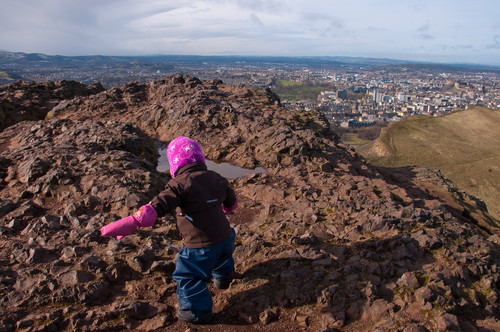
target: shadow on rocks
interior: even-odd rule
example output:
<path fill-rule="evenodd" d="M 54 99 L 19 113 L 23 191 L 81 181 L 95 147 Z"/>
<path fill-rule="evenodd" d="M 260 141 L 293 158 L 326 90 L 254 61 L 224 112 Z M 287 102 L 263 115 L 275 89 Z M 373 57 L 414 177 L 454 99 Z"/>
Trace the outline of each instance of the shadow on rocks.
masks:
<path fill-rule="evenodd" d="M 417 242 L 409 237 L 398 235 L 387 239 L 371 239 L 357 242 L 351 245 L 334 245 L 326 243 L 300 247 L 280 254 L 287 257 L 273 259 L 256 264 L 242 273 L 241 278 L 234 281 L 231 286 L 231 295 L 222 311 L 215 315 L 214 323 L 233 325 L 251 325 L 259 322 L 266 325 L 278 320 L 283 321 L 283 308 L 294 323 L 306 327 L 319 324 L 331 328 L 340 328 L 351 322 L 361 319 L 368 320 L 381 320 L 401 310 L 408 298 L 397 305 L 396 298 L 401 298 L 401 292 L 407 293 L 424 286 L 426 280 L 416 272 L 425 264 L 432 262 L 432 258 L 419 247 Z"/>
<path fill-rule="evenodd" d="M 389 183 L 393 183 L 405 189 L 407 193 L 411 198 L 416 207 L 424 207 L 434 210 L 442 206 L 454 217 L 459 221 L 471 223 L 477 226 L 485 234 L 489 235 L 500 232 L 498 227 L 500 223 L 491 216 L 485 203 L 480 199 L 456 188 L 452 182 L 444 177 L 438 167 L 427 167 L 409 166 L 392 168 L 378 167 L 377 169 Z M 396 197 L 396 199 L 401 199 L 401 197 Z"/>

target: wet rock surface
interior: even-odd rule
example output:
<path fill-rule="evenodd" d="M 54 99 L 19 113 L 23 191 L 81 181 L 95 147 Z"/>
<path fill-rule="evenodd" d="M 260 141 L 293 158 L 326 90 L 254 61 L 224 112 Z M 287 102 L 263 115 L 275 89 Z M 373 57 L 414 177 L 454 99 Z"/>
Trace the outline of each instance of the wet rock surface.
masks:
<path fill-rule="evenodd" d="M 241 86 L 228 86 L 219 81 L 204 81 L 180 75 L 149 83 L 132 83 L 87 97 L 68 98 L 50 111 L 49 120 L 20 122 L 0 132 L 0 300 L 3 313 L 0 319 L 0 331 L 38 331 L 162 330 L 181 331 L 198 328 L 178 321 L 175 315 L 177 301 L 171 276 L 182 242 L 169 217 L 159 220 L 153 228 L 142 229 L 122 240 L 100 237 L 101 226 L 132 213 L 156 195 L 168 180 L 167 175 L 156 171 L 157 150 L 153 139 L 166 142 L 180 134 L 199 140 L 208 158 L 227 161 L 245 167 L 265 166 L 267 174 L 252 174 L 231 180 L 240 200 L 239 208 L 228 217 L 237 233 L 235 256 L 238 275 L 226 292 L 209 285 L 214 299 L 214 321 L 208 328 L 213 331 L 235 330 L 346 331 L 430 331 L 465 330 L 494 331 L 499 329 L 500 301 L 500 238 L 493 227 L 487 227 L 470 218 L 419 187 L 386 175 L 366 164 L 352 149 L 339 143 L 320 114 L 285 110 L 270 91 Z"/>

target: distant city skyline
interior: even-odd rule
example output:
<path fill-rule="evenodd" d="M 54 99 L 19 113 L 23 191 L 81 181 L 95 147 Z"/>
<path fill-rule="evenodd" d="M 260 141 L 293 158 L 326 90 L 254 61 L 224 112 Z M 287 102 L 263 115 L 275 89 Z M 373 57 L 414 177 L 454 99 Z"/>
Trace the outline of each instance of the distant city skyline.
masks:
<path fill-rule="evenodd" d="M 44 0 L 38 1 L 18 0 L 2 4 L 0 15 L 0 49 L 17 52 L 42 53 L 53 55 L 151 55 L 155 54 L 295 56 L 341 56 L 386 58 L 443 63 L 470 63 L 500 65 L 500 2 L 496 0 L 480 0 L 473 2 L 458 0 L 360 0 L 356 1 L 318 0 L 303 1 L 265 0 L 181 0 L 171 1 L 149 0 L 88 0 L 84 1 Z"/>

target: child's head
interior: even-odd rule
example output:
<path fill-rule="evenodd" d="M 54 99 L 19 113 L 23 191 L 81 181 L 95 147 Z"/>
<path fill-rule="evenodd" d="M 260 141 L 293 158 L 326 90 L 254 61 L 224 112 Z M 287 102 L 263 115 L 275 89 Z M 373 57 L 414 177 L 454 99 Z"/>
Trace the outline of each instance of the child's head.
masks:
<path fill-rule="evenodd" d="M 201 148 L 197 142 L 189 138 L 179 136 L 170 143 L 167 148 L 167 156 L 170 166 L 170 172 L 173 177 L 175 177 L 178 170 L 183 167 L 193 163 L 205 163 L 204 155 Z"/>

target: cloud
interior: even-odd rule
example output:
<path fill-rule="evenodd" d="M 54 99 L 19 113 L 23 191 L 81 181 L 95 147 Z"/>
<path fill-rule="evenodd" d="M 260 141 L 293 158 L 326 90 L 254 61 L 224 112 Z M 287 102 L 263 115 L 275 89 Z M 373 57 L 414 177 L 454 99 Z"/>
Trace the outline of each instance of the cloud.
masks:
<path fill-rule="evenodd" d="M 204 2 L 219 4 L 236 6 L 242 9 L 246 10 L 250 10 L 254 12 L 261 12 L 279 14 L 277 13 L 289 11 L 290 7 L 286 1 L 274 0 L 209 0 Z"/>
<path fill-rule="evenodd" d="M 419 27 L 417 30 L 418 31 L 423 33 L 429 31 L 429 24 L 427 21 L 427 23 Z"/>
<path fill-rule="evenodd" d="M 262 26 L 263 28 L 264 25 L 260 18 L 254 13 L 251 13 L 250 16 L 250 21 L 254 23 L 259 26 Z"/>
<path fill-rule="evenodd" d="M 302 17 L 306 22 L 320 24 L 325 24 L 332 28 L 337 29 L 343 29 L 344 25 L 342 21 L 327 14 L 314 12 L 307 12 L 302 14 Z"/>
<path fill-rule="evenodd" d="M 474 46 L 469 44 L 470 45 L 455 45 L 451 46 L 452 49 L 457 50 L 473 50 L 474 48 Z"/>
<path fill-rule="evenodd" d="M 427 32 L 430 30 L 430 26 L 429 22 L 428 22 L 423 25 L 417 28 L 418 36 L 419 39 L 424 40 L 432 40 L 436 38 Z"/>
<path fill-rule="evenodd" d="M 424 40 L 431 40 L 435 39 L 435 37 L 431 35 L 424 33 L 418 35 L 419 39 Z"/>
<path fill-rule="evenodd" d="M 488 49 L 500 49 L 500 35 L 495 35 L 493 38 L 493 44 L 490 44 L 485 47 Z"/>
<path fill-rule="evenodd" d="M 388 30 L 385 28 L 373 26 L 372 27 L 371 25 L 367 27 L 367 30 L 371 32 L 383 32 Z"/>

